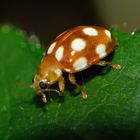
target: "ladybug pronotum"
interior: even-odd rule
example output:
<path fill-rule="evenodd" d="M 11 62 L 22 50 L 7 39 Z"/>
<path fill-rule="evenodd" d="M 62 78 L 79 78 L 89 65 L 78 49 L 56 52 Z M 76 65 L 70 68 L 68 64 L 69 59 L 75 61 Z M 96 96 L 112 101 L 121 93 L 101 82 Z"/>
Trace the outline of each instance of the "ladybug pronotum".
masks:
<path fill-rule="evenodd" d="M 78 88 L 79 88 L 82 94 L 83 99 L 87 99 L 87 95 L 84 89 L 76 81 L 74 74 L 75 73 L 82 71 L 92 66 L 93 65 L 97 65 L 104 66 L 108 65 L 115 69 L 119 69 L 122 67 L 118 64 L 114 65 L 112 64 L 103 60 L 102 59 L 108 55 L 112 52 L 113 52 L 115 44 L 115 40 L 111 37 L 111 35 L 110 31 L 102 27 L 96 26 L 79 26 L 74 28 L 73 28 L 64 32 L 57 37 L 49 46 L 46 51 L 46 53 L 42 60 L 37 73 L 34 78 L 33 82 L 34 83 L 30 86 L 35 89 L 38 95 L 42 95 L 44 100 L 42 101 L 47 102 L 46 96 L 44 92 L 47 91 L 53 91 L 57 92 L 60 96 L 64 94 L 63 93 L 65 88 L 65 83 L 63 75 L 63 71 L 64 72 L 68 73 L 68 77 L 70 82 Z M 57 82 L 58 82 L 59 91 L 55 89 L 51 89 L 49 86 Z"/>

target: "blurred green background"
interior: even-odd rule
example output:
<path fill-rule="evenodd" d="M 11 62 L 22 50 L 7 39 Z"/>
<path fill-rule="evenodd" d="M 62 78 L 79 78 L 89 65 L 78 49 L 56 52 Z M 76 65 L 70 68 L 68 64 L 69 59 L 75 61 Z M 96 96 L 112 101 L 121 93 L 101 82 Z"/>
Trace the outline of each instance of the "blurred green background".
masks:
<path fill-rule="evenodd" d="M 79 25 L 99 25 L 109 27 L 116 25 L 122 27 L 125 31 L 131 32 L 136 29 L 140 27 L 140 21 L 139 16 L 140 10 L 139 5 L 140 7 L 140 0 L 35 0 L 14 0 L 10 1 L 6 0 L 0 0 L 0 22 L 9 22 L 14 24 L 29 32 L 34 32 L 40 38 L 42 43 L 46 45 L 52 40 L 59 34 L 63 31 L 69 28 Z"/>

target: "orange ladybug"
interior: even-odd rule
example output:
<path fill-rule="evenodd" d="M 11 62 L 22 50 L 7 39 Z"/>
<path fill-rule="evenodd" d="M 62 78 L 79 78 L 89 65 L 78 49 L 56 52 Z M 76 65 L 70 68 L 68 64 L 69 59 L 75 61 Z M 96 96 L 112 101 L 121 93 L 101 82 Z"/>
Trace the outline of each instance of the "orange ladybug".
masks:
<path fill-rule="evenodd" d="M 74 73 L 82 71 L 92 66 L 93 65 L 98 65 L 103 66 L 108 65 L 115 69 L 119 69 L 122 67 L 119 65 L 114 65 L 109 62 L 103 61 L 102 59 L 108 55 L 112 52 L 113 52 L 115 44 L 115 40 L 111 37 L 111 35 L 110 31 L 102 27 L 96 26 L 79 26 L 72 29 L 66 31 L 59 35 L 49 46 L 46 51 L 46 53 L 42 60 L 38 70 L 34 78 L 33 82 L 34 83 L 30 86 L 35 89 L 38 95 L 42 95 L 43 96 L 43 100 L 46 104 L 47 101 L 46 96 L 44 92 L 47 91 L 53 91 L 57 92 L 60 96 L 63 94 L 65 87 L 65 83 L 63 75 L 63 71 L 64 72 L 68 73 L 68 77 L 70 82 L 80 89 L 83 99 L 87 99 L 87 95 L 85 91 L 82 87 L 82 86 L 77 83 L 75 78 Z M 57 82 L 58 82 L 59 91 L 55 89 L 50 89 L 49 86 Z"/>

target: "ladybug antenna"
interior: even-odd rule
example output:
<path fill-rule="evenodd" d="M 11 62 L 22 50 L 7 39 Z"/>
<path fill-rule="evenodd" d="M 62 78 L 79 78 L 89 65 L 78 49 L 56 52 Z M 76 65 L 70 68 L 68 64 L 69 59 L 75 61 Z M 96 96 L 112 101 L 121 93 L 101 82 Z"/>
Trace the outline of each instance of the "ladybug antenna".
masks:
<path fill-rule="evenodd" d="M 25 82 L 21 82 L 17 84 L 16 85 L 17 89 L 18 88 L 22 86 L 23 87 L 24 86 L 29 87 L 29 84 Z"/>

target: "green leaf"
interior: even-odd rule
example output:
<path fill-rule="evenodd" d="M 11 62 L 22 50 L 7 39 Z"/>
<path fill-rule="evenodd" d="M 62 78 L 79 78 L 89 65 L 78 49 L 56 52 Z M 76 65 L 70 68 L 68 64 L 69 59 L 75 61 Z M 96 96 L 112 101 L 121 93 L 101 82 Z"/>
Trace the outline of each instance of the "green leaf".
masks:
<path fill-rule="evenodd" d="M 24 32 L 10 25 L 0 26 L 0 78 L 1 76 L 0 85 L 1 89 L 0 94 L 0 139 L 5 140 L 17 140 L 32 139 L 36 140 L 41 139 L 64 139 L 71 140 L 69 139 L 103 140 L 110 139 L 108 140 L 140 139 L 139 130 L 140 132 L 140 85 L 139 87 L 140 79 L 139 73 L 140 71 L 140 31 L 135 32 L 132 36 L 117 29 L 113 29 L 112 34 L 118 41 L 114 54 L 111 54 L 106 60 L 122 65 L 122 70 L 114 70 L 107 67 L 105 68 L 95 66 L 77 75 L 78 82 L 82 83 L 88 94 L 88 100 L 84 101 L 78 91 L 71 86 L 69 82 L 66 82 L 66 90 L 63 99 L 52 93 L 48 93 L 50 100 L 47 104 L 43 104 L 40 98 L 35 95 L 35 91 L 29 88 L 29 86 L 40 62 L 43 55 L 44 50 L 40 48 L 40 44 L 35 36 L 27 37 Z"/>

